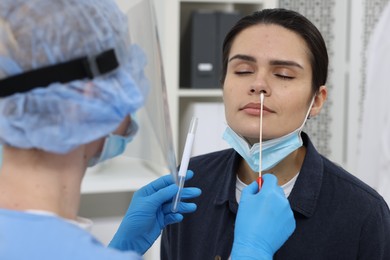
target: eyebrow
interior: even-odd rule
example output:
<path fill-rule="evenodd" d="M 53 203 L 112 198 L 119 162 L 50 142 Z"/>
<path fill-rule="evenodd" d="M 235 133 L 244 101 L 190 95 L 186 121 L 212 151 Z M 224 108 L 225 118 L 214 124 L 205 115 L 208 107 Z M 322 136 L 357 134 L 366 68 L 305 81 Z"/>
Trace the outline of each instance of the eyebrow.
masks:
<path fill-rule="evenodd" d="M 301 69 L 303 69 L 303 67 L 298 63 L 293 61 L 285 60 L 272 60 L 271 59 L 270 64 L 276 66 L 274 65 L 281 66 L 290 66 L 297 67 Z"/>
<path fill-rule="evenodd" d="M 236 54 L 238 55 L 235 55 L 229 59 L 229 62 L 235 59 L 238 59 L 252 62 L 256 62 L 256 59 L 252 56 L 240 54 Z"/>
<path fill-rule="evenodd" d="M 270 63 L 270 65 L 277 66 L 291 66 L 303 69 L 303 67 L 298 63 L 294 61 L 286 60 L 271 60 Z M 229 59 L 229 62 L 235 59 L 238 59 L 251 62 L 256 62 L 256 58 L 252 56 L 240 54 L 236 54 L 238 55 L 235 55 Z"/>

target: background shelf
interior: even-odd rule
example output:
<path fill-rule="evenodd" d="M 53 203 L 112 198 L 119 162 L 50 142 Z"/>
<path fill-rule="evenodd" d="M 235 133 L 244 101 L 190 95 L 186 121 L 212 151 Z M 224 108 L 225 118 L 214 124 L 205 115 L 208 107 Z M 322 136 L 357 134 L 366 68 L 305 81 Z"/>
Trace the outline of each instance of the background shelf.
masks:
<path fill-rule="evenodd" d="M 119 192 L 133 192 L 161 176 L 165 171 L 162 167 L 160 171 L 143 161 L 122 156 L 121 156 L 100 164 L 88 170 L 82 184 L 82 194 Z"/>

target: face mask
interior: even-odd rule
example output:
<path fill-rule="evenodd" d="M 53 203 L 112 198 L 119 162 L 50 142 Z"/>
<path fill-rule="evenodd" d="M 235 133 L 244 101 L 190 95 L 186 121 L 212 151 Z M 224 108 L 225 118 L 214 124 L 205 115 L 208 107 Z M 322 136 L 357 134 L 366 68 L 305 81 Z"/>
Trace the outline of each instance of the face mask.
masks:
<path fill-rule="evenodd" d="M 314 101 L 314 96 L 308 111 L 302 124 L 299 128 L 288 134 L 281 137 L 266 141 L 262 142 L 262 167 L 261 171 L 267 170 L 272 168 L 291 153 L 296 150 L 303 145 L 303 142 L 300 135 L 303 127 L 310 112 L 312 105 Z M 241 155 L 251 168 L 254 172 L 259 172 L 259 149 L 260 145 L 257 143 L 250 147 L 250 145 L 244 138 L 240 136 L 236 133 L 229 127 L 227 127 L 222 138 L 229 143 L 229 145 Z"/>
<path fill-rule="evenodd" d="M 132 116 L 132 120 L 127 131 L 125 136 L 118 135 L 114 134 L 110 134 L 105 138 L 103 148 L 100 155 L 94 157 L 89 160 L 88 165 L 90 167 L 94 166 L 97 164 L 102 162 L 120 155 L 125 151 L 127 144 L 131 142 L 135 135 L 138 130 L 138 126 L 137 122 L 133 119 L 134 117 Z"/>

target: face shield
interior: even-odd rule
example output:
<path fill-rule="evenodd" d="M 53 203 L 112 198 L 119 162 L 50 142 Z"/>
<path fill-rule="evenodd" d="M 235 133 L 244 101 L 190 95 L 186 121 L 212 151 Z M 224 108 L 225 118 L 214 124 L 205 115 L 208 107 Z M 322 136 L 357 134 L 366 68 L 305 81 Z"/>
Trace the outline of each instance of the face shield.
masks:
<path fill-rule="evenodd" d="M 159 172 L 162 173 L 170 172 L 177 182 L 177 167 L 172 135 L 166 88 L 163 67 L 163 65 L 153 3 L 149 0 L 136 0 L 131 2 L 131 6 L 127 14 L 129 25 L 130 42 L 142 47 L 146 57 L 146 64 L 144 70 L 145 76 L 149 80 L 150 88 L 150 92 L 146 99 L 145 106 L 137 112 L 134 118 L 139 126 L 139 131 L 135 136 L 131 143 L 129 143 L 123 156 L 127 157 L 140 159 L 150 167 L 156 168 L 160 168 Z"/>

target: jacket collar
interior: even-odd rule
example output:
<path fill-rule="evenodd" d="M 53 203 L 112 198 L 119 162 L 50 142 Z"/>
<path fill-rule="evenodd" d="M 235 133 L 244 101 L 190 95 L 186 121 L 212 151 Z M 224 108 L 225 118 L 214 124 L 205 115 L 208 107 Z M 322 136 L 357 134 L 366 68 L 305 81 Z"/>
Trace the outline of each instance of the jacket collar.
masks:
<path fill-rule="evenodd" d="M 315 148 L 306 134 L 302 132 L 302 136 L 303 142 L 306 147 L 306 153 L 305 158 L 298 177 L 291 193 L 289 197 L 289 201 L 292 209 L 293 210 L 307 217 L 310 217 L 314 214 L 319 196 L 321 188 L 324 171 L 323 162 L 321 155 L 317 152 Z"/>

